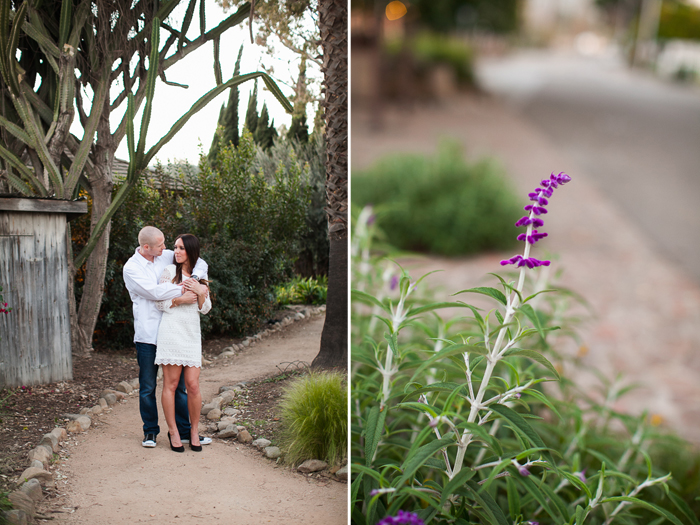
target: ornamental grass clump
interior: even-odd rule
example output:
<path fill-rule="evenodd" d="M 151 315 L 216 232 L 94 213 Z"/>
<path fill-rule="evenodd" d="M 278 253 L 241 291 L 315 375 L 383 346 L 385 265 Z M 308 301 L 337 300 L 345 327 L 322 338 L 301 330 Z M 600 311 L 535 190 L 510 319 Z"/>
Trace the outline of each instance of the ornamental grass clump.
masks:
<path fill-rule="evenodd" d="M 494 274 L 496 286 L 482 286 L 459 291 L 453 295 L 480 294 L 491 305 L 488 310 L 459 300 L 435 301 L 423 278 L 414 281 L 404 269 L 372 256 L 371 242 L 379 221 L 369 208 L 358 214 L 353 229 L 352 389 L 351 412 L 351 504 L 354 525 L 382 525 L 408 519 L 423 523 L 518 525 L 589 525 L 672 523 L 698 523 L 692 494 L 651 461 L 669 441 L 645 414 L 634 416 L 616 412 L 613 407 L 626 389 L 614 383 L 595 397 L 581 391 L 563 372 L 579 364 L 556 351 L 565 338 L 575 334 L 574 316 L 567 313 L 567 304 L 577 296 L 548 284 L 548 261 L 532 257 L 533 247 L 547 235 L 542 230 L 549 200 L 556 189 L 572 180 L 562 172 L 542 181 L 516 225 L 528 229 L 517 238 L 525 243 L 523 253 L 502 261 L 502 266 L 515 266 L 516 274 L 504 277 Z"/>
<path fill-rule="evenodd" d="M 314 371 L 293 381 L 284 391 L 279 412 L 281 425 L 280 448 L 283 453 L 285 464 L 296 465 L 308 459 L 322 459 L 330 465 L 338 465 L 347 455 L 347 383 L 344 375 L 337 372 L 321 372 Z"/>

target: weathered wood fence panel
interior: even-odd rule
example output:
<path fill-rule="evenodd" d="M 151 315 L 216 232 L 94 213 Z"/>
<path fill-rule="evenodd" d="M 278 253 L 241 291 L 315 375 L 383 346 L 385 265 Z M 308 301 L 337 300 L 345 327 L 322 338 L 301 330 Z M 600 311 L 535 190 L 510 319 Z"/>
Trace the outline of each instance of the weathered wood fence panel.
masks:
<path fill-rule="evenodd" d="M 10 314 L 0 316 L 0 387 L 40 384 L 64 380 L 72 378 L 72 368 L 68 290 L 68 270 L 66 246 L 66 213 L 85 213 L 87 204 L 80 202 L 0 198 L 0 282 L 5 300 L 13 308 Z"/>

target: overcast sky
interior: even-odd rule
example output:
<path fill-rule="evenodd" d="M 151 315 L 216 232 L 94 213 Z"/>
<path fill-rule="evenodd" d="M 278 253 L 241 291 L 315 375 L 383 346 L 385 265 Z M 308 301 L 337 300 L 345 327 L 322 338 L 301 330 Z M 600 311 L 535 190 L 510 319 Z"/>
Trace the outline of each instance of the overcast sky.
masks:
<path fill-rule="evenodd" d="M 159 78 L 156 85 L 153 111 L 147 137 L 147 150 L 154 145 L 191 106 L 200 97 L 216 86 L 213 65 L 213 43 L 209 42 L 180 61 L 166 71 L 166 80 L 188 85 L 188 89 L 165 85 Z M 298 69 L 297 56 L 283 48 L 273 58 L 266 54 L 264 48 L 251 43 L 247 19 L 243 24 L 230 29 L 223 34 L 221 40 L 221 65 L 224 82 L 232 77 L 239 46 L 244 43 L 241 74 L 262 71 L 260 65 L 273 66 L 275 79 L 286 96 L 290 96 L 294 91 L 283 83 L 296 76 Z M 192 118 L 182 130 L 165 146 L 160 150 L 156 158 L 163 163 L 176 160 L 186 160 L 195 164 L 199 161 L 200 143 L 206 155 L 213 139 L 221 105 L 227 102 L 229 94 L 226 90 Z M 263 101 L 267 103 L 270 116 L 277 128 L 282 124 L 289 127 L 291 119 L 273 95 L 264 89 L 264 83 L 258 82 L 258 112 L 262 109 Z M 234 11 L 224 12 L 215 2 L 207 2 L 207 30 L 211 29 Z M 239 122 L 242 126 L 250 91 L 254 83 L 250 81 L 239 86 L 240 97 Z M 198 37 L 199 21 L 196 13 L 187 36 L 192 39 Z M 117 151 L 117 157 L 128 161 L 128 152 L 124 138 Z M 171 18 L 177 21 L 182 20 L 186 2 L 182 2 L 181 13 L 176 10 Z M 123 110 L 112 117 L 112 129 L 115 129 L 123 114 Z M 137 142 L 141 114 L 138 113 L 135 125 Z M 313 120 L 313 114 L 308 113 L 309 125 Z M 167 35 L 161 34 L 162 41 Z"/>

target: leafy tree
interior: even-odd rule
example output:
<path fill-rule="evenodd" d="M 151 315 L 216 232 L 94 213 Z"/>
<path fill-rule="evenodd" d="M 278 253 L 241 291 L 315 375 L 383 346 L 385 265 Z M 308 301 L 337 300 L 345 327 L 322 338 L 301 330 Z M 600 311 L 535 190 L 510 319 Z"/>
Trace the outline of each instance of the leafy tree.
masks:
<path fill-rule="evenodd" d="M 348 81 L 347 4 L 346 0 L 319 0 L 318 6 L 320 35 L 324 58 L 323 65 L 325 100 L 323 104 L 325 109 L 326 172 L 326 186 L 330 249 L 326 319 L 322 333 L 320 351 L 312 363 L 313 367 L 347 367 L 347 328 L 348 318 L 347 303 L 348 229 L 347 225 L 348 207 L 347 190 L 348 164 L 348 123 L 347 119 Z"/>
<path fill-rule="evenodd" d="M 240 140 L 238 127 L 239 123 L 238 119 L 239 91 L 237 86 L 230 88 L 228 103 L 223 105 L 221 109 L 217 125 L 217 131 L 214 136 L 208 157 L 208 160 L 211 166 L 215 166 L 217 162 L 217 157 L 221 145 L 227 145 L 231 142 L 234 146 L 238 146 Z M 241 45 L 235 65 L 233 76 L 235 77 L 240 74 L 240 64 L 243 52 L 243 45 Z"/>
<path fill-rule="evenodd" d="M 237 76 L 223 83 L 219 58 L 221 34 L 247 19 L 251 7 L 247 4 L 210 30 L 205 29 L 204 1 L 199 1 L 199 33 L 195 38 L 187 38 L 198 1 L 189 0 L 184 18 L 177 28 L 169 16 L 182 0 L 157 1 L 133 0 L 47 0 L 39 2 L 0 0 L 0 128 L 3 132 L 0 157 L 4 170 L 2 175 L 16 191 L 26 195 L 70 199 L 82 188 L 90 195 L 92 202 L 90 238 L 75 258 L 69 256 L 71 275 L 85 263 L 85 284 L 79 308 L 71 304 L 71 328 L 74 351 L 89 352 L 92 347 L 92 336 L 102 299 L 112 217 L 137 182 L 142 172 L 157 153 L 196 113 L 223 91 L 248 80 L 262 77 L 268 89 L 291 111 L 291 106 L 267 73 L 258 72 Z M 167 69 L 208 42 L 214 43 L 214 69 L 217 87 L 202 96 L 176 123 L 168 133 L 147 150 L 146 142 L 157 78 L 165 82 Z M 116 149 L 126 136 L 130 162 L 126 179 L 116 196 L 112 194 L 115 181 L 112 167 Z M 126 111 L 114 130 L 110 125 L 110 116 L 126 104 Z M 138 141 L 135 134 L 136 114 L 142 109 Z M 80 136 L 70 132 L 73 121 L 83 129 Z M 161 33 L 167 36 L 161 44 Z"/>

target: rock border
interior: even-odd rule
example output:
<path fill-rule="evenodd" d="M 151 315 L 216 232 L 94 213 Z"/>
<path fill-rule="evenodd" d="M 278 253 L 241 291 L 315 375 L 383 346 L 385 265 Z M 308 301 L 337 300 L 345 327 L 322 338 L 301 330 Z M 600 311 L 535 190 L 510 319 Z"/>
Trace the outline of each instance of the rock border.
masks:
<path fill-rule="evenodd" d="M 28 525 L 35 522 L 35 518 L 48 518 L 37 513 L 35 506 L 44 499 L 43 487 L 54 481 L 54 476 L 49 469 L 49 465 L 54 459 L 54 454 L 61 452 L 61 444 L 67 440 L 69 434 L 86 432 L 92 425 L 93 417 L 107 413 L 114 406 L 125 401 L 127 397 L 138 394 L 139 384 L 138 377 L 127 381 L 122 381 L 112 389 L 104 389 L 99 395 L 99 403 L 91 408 L 84 407 L 78 414 L 63 414 L 62 417 L 69 420 L 65 427 L 58 426 L 43 436 L 38 445 L 28 452 L 29 466 L 16 480 L 18 488 L 7 496 L 13 506 L 12 510 L 0 512 L 0 518 L 4 517 L 9 525 Z M 287 308 L 294 313 L 271 327 L 245 339 L 240 343 L 226 347 L 216 359 L 233 356 L 239 351 L 254 345 L 261 340 L 297 321 L 326 312 L 326 305 L 310 306 L 289 305 Z M 235 437 L 242 443 L 252 443 L 253 439 L 245 428 L 236 426 Z M 212 420 L 209 416 L 210 411 L 205 412 L 203 406 L 202 415 Z M 213 363 L 203 358 L 202 365 L 208 365 Z M 233 437 L 233 435 L 217 437 Z"/>

